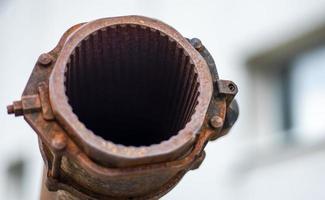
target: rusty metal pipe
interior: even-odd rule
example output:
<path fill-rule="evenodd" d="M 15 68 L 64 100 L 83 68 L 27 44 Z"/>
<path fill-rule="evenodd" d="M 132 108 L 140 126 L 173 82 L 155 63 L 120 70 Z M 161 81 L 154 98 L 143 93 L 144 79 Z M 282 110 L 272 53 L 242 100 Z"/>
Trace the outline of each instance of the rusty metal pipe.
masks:
<path fill-rule="evenodd" d="M 182 47 L 172 40 L 157 30 L 139 26 L 117 25 L 95 31 L 86 38 L 82 40 L 69 57 L 65 77 L 66 94 L 73 111 L 84 124 L 97 135 L 114 143 L 130 146 L 149 146 L 153 144 L 158 144 L 162 141 L 167 140 L 172 136 L 176 135 L 179 130 L 183 129 L 194 111 L 194 106 L 190 107 L 192 102 L 197 103 L 198 89 L 199 85 L 193 63 Z"/>
<path fill-rule="evenodd" d="M 124 16 L 126 17 L 105 18 L 73 26 L 62 37 L 58 45 L 51 51 L 40 56 L 20 100 L 8 106 L 8 114 L 22 115 L 38 134 L 40 147 L 45 164 L 44 182 L 48 190 L 44 189 L 42 196 L 50 195 L 54 198 L 109 199 L 157 199 L 174 187 L 187 171 L 198 168 L 205 156 L 204 149 L 207 142 L 226 134 L 238 117 L 238 109 L 234 109 L 231 103 L 237 92 L 237 86 L 232 82 L 219 79 L 212 56 L 198 39 L 187 40 L 174 29 L 160 21 L 140 16 Z M 55 193 L 48 193 L 48 191 L 60 191 Z"/>

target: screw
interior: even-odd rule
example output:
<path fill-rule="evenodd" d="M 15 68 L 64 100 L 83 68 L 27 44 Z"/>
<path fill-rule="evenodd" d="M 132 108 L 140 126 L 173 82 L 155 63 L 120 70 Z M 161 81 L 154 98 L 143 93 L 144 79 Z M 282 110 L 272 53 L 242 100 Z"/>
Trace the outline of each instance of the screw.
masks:
<path fill-rule="evenodd" d="M 223 119 L 221 117 L 217 116 L 213 116 L 210 120 L 210 125 L 214 128 L 220 128 L 223 124 Z"/>
<path fill-rule="evenodd" d="M 44 66 L 46 66 L 52 63 L 53 59 L 53 58 L 50 54 L 46 53 L 44 53 L 40 55 L 38 59 L 38 63 Z"/>
<path fill-rule="evenodd" d="M 14 101 L 13 104 L 7 106 L 7 113 L 10 114 L 15 114 L 15 116 L 19 116 L 23 115 L 24 110 L 23 112 L 23 110 L 22 101 Z"/>
<path fill-rule="evenodd" d="M 14 106 L 12 105 L 8 105 L 7 108 L 7 113 L 10 114 L 14 114 Z"/>

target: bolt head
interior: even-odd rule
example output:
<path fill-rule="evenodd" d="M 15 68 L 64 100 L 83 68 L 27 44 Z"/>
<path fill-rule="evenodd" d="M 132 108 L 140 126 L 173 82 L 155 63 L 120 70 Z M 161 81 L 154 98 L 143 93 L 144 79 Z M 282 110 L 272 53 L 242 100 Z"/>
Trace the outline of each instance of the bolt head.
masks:
<path fill-rule="evenodd" d="M 192 38 L 190 41 L 192 45 L 196 50 L 200 51 L 202 48 L 202 43 L 200 39 L 196 38 Z"/>
<path fill-rule="evenodd" d="M 222 127 L 223 123 L 223 119 L 221 117 L 217 116 L 213 116 L 210 120 L 210 125 L 214 128 L 218 128 Z"/>
<path fill-rule="evenodd" d="M 65 136 L 61 134 L 56 134 L 58 135 L 55 135 L 51 143 L 54 148 L 58 151 L 65 149 L 66 145 L 66 140 Z"/>
<path fill-rule="evenodd" d="M 44 53 L 40 55 L 38 59 L 38 63 L 44 66 L 46 66 L 52 63 L 53 59 L 53 58 L 50 54 L 46 53 Z"/>

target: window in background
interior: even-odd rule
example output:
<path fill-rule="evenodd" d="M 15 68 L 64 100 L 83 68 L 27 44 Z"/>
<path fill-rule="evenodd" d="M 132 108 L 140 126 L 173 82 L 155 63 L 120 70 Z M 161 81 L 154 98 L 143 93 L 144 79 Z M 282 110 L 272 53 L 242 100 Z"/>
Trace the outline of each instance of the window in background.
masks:
<path fill-rule="evenodd" d="M 265 51 L 257 54 L 248 59 L 248 64 L 252 77 L 256 103 L 254 108 L 257 114 L 257 122 L 258 132 L 262 146 L 269 145 L 286 144 L 284 145 L 294 147 L 309 145 L 317 145 L 318 143 L 325 142 L 325 47 L 325 24 L 319 24 L 321 25 L 307 32 L 301 34 L 283 43 Z"/>
<path fill-rule="evenodd" d="M 300 55 L 292 63 L 290 70 L 290 88 L 289 86 L 291 96 L 290 100 L 291 124 L 291 131 L 295 138 L 303 140 L 315 140 L 325 138 L 325 62 L 325 47 L 321 47 Z"/>

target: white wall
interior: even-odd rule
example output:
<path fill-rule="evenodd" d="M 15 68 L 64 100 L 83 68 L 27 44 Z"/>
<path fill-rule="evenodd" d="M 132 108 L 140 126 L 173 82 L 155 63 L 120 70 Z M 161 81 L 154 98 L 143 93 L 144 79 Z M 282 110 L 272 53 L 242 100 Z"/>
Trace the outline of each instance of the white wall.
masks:
<path fill-rule="evenodd" d="M 200 169 L 189 173 L 177 187 L 163 199 L 305 199 L 309 197 L 316 199 L 324 199 L 325 192 L 319 185 L 324 183 L 324 177 L 319 176 L 319 169 L 324 166 L 323 156 L 309 155 L 295 161 L 259 169 L 248 171 L 240 172 L 240 166 L 236 166 L 249 152 L 254 144 L 254 138 L 258 135 L 256 131 L 257 123 L 262 124 L 266 121 L 263 114 L 258 122 L 252 116 L 254 105 L 251 104 L 251 95 L 249 75 L 244 64 L 246 57 L 260 49 L 272 46 L 314 26 L 316 22 L 324 20 L 325 0 L 259 0 L 237 1 L 233 0 L 225 1 L 163 0 L 159 1 L 145 0 L 124 0 L 108 1 L 94 0 L 90 1 L 82 0 L 55 0 L 50 1 L 2 0 L 0 6 L 0 128 L 1 132 L 0 147 L 0 199 L 8 199 L 5 175 L 7 164 L 11 159 L 20 156 L 27 160 L 28 176 L 25 181 L 26 188 L 24 199 L 37 199 L 39 190 L 42 161 L 39 153 L 36 135 L 22 118 L 14 118 L 6 115 L 5 106 L 14 100 L 19 99 L 36 60 L 41 53 L 51 50 L 55 45 L 65 30 L 77 23 L 103 17 L 122 15 L 137 14 L 157 18 L 171 25 L 187 37 L 199 37 L 214 55 L 221 78 L 234 80 L 239 86 L 238 98 L 241 112 L 239 120 L 229 135 L 207 146 L 207 157 Z M 263 130 L 263 126 L 258 129 Z"/>

